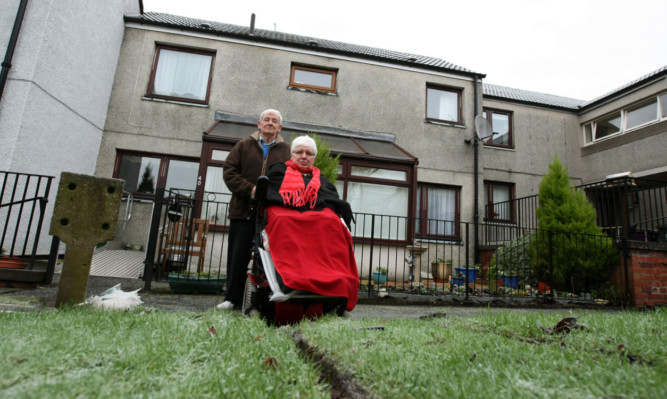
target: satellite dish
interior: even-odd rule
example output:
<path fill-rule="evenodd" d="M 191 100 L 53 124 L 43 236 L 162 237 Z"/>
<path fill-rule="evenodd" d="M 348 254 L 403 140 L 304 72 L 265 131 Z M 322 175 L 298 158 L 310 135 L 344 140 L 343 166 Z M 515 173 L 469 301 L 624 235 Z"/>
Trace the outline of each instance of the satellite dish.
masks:
<path fill-rule="evenodd" d="M 483 140 L 488 138 L 492 136 L 493 134 L 492 130 L 487 120 L 481 115 L 477 115 L 475 118 L 475 132 L 477 140 Z"/>

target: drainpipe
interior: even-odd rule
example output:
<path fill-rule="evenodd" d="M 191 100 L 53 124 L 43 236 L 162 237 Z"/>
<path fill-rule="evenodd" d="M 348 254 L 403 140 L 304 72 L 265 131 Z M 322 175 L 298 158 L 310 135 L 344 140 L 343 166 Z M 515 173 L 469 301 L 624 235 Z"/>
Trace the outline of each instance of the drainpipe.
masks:
<path fill-rule="evenodd" d="M 479 180 L 479 161 L 478 157 L 479 147 L 479 141 L 477 138 L 477 133 L 475 133 L 473 137 L 474 161 L 474 212 L 473 216 L 474 226 L 474 263 L 475 265 L 479 263 L 479 186 L 478 182 Z M 478 114 L 478 76 L 474 75 L 474 112 L 475 118 Z"/>
<path fill-rule="evenodd" d="M 10 38 L 4 60 L 1 65 L 0 78 L 0 101 L 1 101 L 10 68 L 12 67 L 11 63 L 18 38 L 18 35 L 21 27 L 28 1 L 29 0 L 21 0 Z"/>

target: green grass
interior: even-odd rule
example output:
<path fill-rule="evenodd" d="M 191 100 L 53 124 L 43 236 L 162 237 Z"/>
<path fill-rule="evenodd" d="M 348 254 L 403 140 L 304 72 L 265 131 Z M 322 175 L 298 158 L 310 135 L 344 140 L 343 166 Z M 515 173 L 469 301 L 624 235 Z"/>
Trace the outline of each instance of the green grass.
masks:
<path fill-rule="evenodd" d="M 0 313 L 0 397 L 14 398 L 135 397 L 165 398 L 169 397 L 300 398 L 330 397 L 330 386 L 318 381 L 320 365 L 312 363 L 299 354 L 293 335 L 298 334 L 320 353 L 334 361 L 339 372 L 351 374 L 358 385 L 379 398 L 487 398 L 491 397 L 540 398 L 664 397 L 667 393 L 667 311 L 606 313 L 575 311 L 571 313 L 491 312 L 469 317 L 441 317 L 418 320 L 351 319 L 330 317 L 285 328 L 268 327 L 262 320 L 214 310 L 199 314 L 145 310 L 95 312 L 85 306 L 74 309 Z M 542 327 L 552 327 L 566 316 L 575 316 L 587 328 L 564 334 L 548 334 Z"/>
<path fill-rule="evenodd" d="M 141 397 L 233 397 L 237 398 L 288 397 L 329 397 L 326 387 L 317 383 L 318 373 L 300 358 L 289 335 L 268 327 L 260 320 L 222 312 L 210 312 L 198 314 L 135 310 L 130 312 L 117 311 L 95 312 L 86 308 L 34 313 L 17 312 L 0 314 L 0 366 L 0 397 L 10 398 Z M 211 325 L 215 330 L 215 335 L 209 332 Z"/>
<path fill-rule="evenodd" d="M 505 397 L 510 398 L 589 398 L 614 397 L 633 398 L 664 397 L 667 393 L 667 312 L 648 313 L 628 312 L 617 314 L 575 312 L 575 314 L 561 313 L 537 314 L 506 311 L 467 318 L 436 318 L 424 320 L 367 320 L 356 323 L 345 320 L 327 319 L 317 323 L 303 324 L 299 327 L 304 338 L 336 360 L 348 372 L 353 372 L 358 383 L 381 397 L 422 398 L 440 398 L 444 397 L 473 398 Z M 554 327 L 562 318 L 575 315 L 588 328 L 564 334 L 548 334 L 541 326 Z M 384 330 L 368 328 L 381 326 Z"/>

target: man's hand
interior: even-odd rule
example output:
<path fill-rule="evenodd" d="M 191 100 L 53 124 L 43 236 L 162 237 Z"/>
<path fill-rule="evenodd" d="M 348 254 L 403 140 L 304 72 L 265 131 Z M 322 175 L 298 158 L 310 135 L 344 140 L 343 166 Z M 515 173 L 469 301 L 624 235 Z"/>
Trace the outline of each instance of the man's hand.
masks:
<path fill-rule="evenodd" d="M 253 187 L 251 191 L 251 197 L 254 197 L 255 196 L 256 186 L 253 186 Z"/>

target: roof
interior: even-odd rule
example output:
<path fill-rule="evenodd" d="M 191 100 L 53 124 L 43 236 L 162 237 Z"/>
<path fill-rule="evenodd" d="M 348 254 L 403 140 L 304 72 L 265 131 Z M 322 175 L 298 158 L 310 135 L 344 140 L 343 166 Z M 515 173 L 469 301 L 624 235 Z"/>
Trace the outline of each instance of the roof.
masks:
<path fill-rule="evenodd" d="M 578 112 L 582 112 L 587 111 L 607 101 L 623 95 L 645 85 L 661 79 L 667 76 L 667 66 L 664 66 L 592 100 L 586 101 L 548 94 L 517 89 L 489 84 L 483 83 L 483 94 L 485 98 L 493 99 L 497 99 L 527 104 L 541 105 L 549 107 Z"/>
<path fill-rule="evenodd" d="M 578 111 L 579 107 L 586 101 L 548 94 L 512 88 L 483 83 L 483 94 L 485 98 L 495 98 L 514 101 L 527 104 L 535 104 L 574 111 Z"/>
<path fill-rule="evenodd" d="M 329 149 L 335 154 L 351 155 L 360 158 L 388 161 L 411 165 L 417 163 L 417 158 L 395 143 L 395 136 L 388 134 L 366 133 L 366 132 L 293 122 L 283 121 L 283 127 L 281 134 L 286 141 L 290 142 L 293 137 L 305 134 L 317 134 L 329 145 Z M 220 140 L 230 143 L 234 143 L 248 136 L 257 130 L 257 116 L 228 114 L 218 111 L 216 113 L 215 122 L 203 133 L 207 140 Z"/>
<path fill-rule="evenodd" d="M 642 86 L 653 81 L 661 79 L 665 76 L 667 76 L 667 65 L 660 68 L 638 78 L 616 89 L 583 104 L 582 103 L 582 108 L 589 108 L 601 103 L 610 98 L 633 90 L 638 87 Z"/>
<path fill-rule="evenodd" d="M 301 36 L 282 32 L 259 29 L 252 29 L 248 26 L 241 26 L 206 20 L 190 18 L 155 12 L 147 12 L 141 15 L 126 15 L 124 21 L 148 25 L 158 26 L 247 40 L 280 45 L 297 48 L 305 48 L 314 51 L 351 56 L 401 65 L 483 78 L 484 74 L 475 72 L 442 59 L 414 54 L 382 49 L 306 36 Z"/>
<path fill-rule="evenodd" d="M 125 21 L 134 23 L 157 26 L 246 40 L 341 55 L 418 68 L 482 78 L 487 75 L 475 72 L 442 59 L 328 40 L 307 36 L 301 36 L 282 32 L 259 29 L 252 29 L 248 26 L 242 26 L 153 12 L 147 12 L 140 15 L 125 15 Z M 483 83 L 483 96 L 488 99 L 496 99 L 530 105 L 536 105 L 578 113 L 595 107 L 600 104 L 667 75 L 666 65 L 608 93 L 589 101 Z"/>

